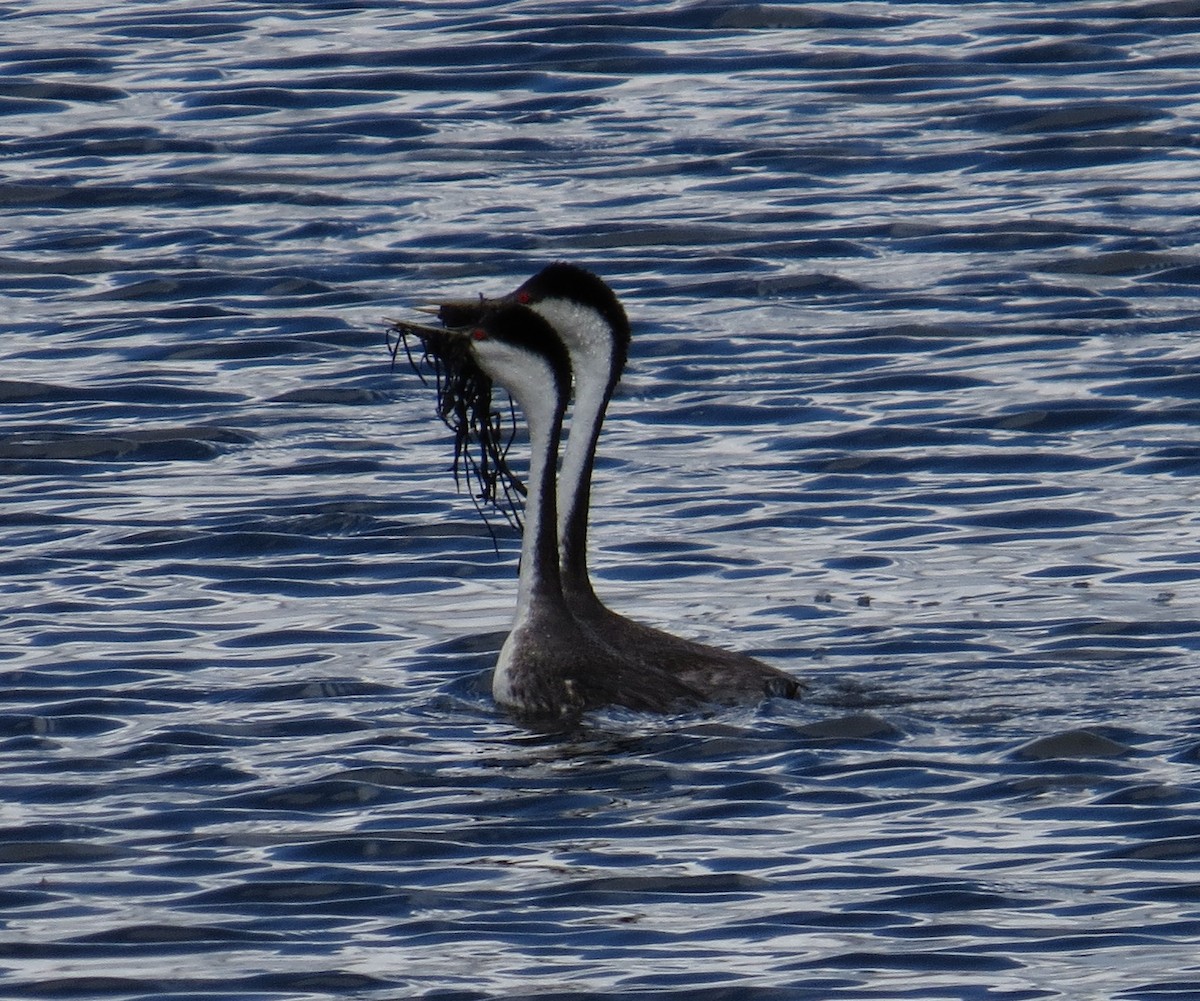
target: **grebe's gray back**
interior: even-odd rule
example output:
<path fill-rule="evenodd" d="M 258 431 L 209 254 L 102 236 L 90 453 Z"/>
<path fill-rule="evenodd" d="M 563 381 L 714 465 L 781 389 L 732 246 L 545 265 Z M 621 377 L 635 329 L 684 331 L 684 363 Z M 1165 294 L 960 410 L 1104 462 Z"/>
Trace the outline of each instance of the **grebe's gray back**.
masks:
<path fill-rule="evenodd" d="M 411 327 L 435 354 L 443 344 L 468 342 L 470 354 L 485 373 L 508 390 L 522 410 L 528 424 L 531 449 L 516 610 L 493 675 L 493 693 L 497 702 L 522 714 L 539 717 L 572 718 L 594 707 L 613 705 L 658 712 L 684 709 L 704 700 L 678 677 L 622 661 L 610 648 L 589 641 L 567 607 L 562 590 L 558 551 L 556 504 L 556 468 L 563 416 L 571 387 L 568 353 L 550 325 L 525 306 L 503 303 L 496 308 L 481 310 L 471 326 L 438 330 Z"/>
<path fill-rule="evenodd" d="M 712 702 L 754 702 L 767 696 L 796 697 L 801 687 L 794 677 L 750 656 L 681 638 L 622 616 L 604 605 L 595 593 L 587 567 L 587 538 L 592 472 L 599 435 L 609 401 L 626 364 L 631 332 L 625 311 L 609 286 L 601 278 L 577 266 L 560 263 L 548 266 L 501 301 L 523 304 L 546 321 L 568 350 L 575 387 L 569 434 L 559 473 L 558 498 L 559 549 L 563 598 L 575 621 L 593 643 L 605 646 L 623 663 L 670 674 Z M 441 314 L 445 320 L 460 319 L 482 308 L 481 301 L 443 304 Z"/>

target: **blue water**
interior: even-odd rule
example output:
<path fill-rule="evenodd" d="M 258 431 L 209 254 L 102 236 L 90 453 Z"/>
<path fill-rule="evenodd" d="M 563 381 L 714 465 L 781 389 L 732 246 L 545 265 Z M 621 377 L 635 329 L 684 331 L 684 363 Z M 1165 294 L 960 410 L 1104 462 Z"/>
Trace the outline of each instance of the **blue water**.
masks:
<path fill-rule="evenodd" d="M 93 2 L 4 3 L 0 25 L 0 282 L 6 310 L 0 340 L 0 995 L 39 998 L 583 998 L 1162 1001 L 1200 996 L 1200 243 L 1197 226 L 1200 3 L 733 3 Z M 603 437 L 592 532 L 596 586 L 614 607 L 676 632 L 755 653 L 811 682 L 806 700 L 666 719 L 602 712 L 575 735 L 535 733 L 495 710 L 485 682 L 514 602 L 517 535 L 494 519 L 497 542 L 450 478 L 450 444 L 427 387 L 388 359 L 384 321 L 433 296 L 504 292 L 554 258 L 592 266 L 620 293 L 636 325 L 632 361 Z"/>

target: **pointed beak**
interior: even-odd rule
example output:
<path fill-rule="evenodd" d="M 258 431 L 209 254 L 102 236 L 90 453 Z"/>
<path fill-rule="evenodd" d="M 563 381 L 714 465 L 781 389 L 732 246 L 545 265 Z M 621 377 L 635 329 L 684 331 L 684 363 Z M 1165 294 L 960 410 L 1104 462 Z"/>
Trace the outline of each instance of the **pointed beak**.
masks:
<path fill-rule="evenodd" d="M 486 298 L 481 296 L 473 299 L 451 300 L 423 307 L 419 307 L 419 311 L 436 316 L 448 327 L 474 326 L 483 315 L 503 304 L 504 299 Z"/>
<path fill-rule="evenodd" d="M 457 357 L 467 350 L 470 343 L 471 326 L 449 327 L 435 326 L 403 320 L 392 321 L 392 330 L 403 338 L 414 336 L 422 342 L 426 351 L 432 355 L 443 359 Z"/>
<path fill-rule="evenodd" d="M 392 330 L 402 334 L 411 334 L 425 341 L 431 341 L 448 338 L 457 334 L 466 333 L 454 329 L 403 320 L 388 319 Z"/>
<path fill-rule="evenodd" d="M 487 313 L 503 305 L 508 297 L 487 299 L 481 295 L 475 298 L 445 301 L 420 305 L 412 308 L 416 312 L 437 318 L 443 326 L 436 326 L 403 320 L 389 320 L 394 331 L 404 336 L 411 335 L 416 336 L 435 354 L 445 350 L 453 345 L 469 342 L 470 333 Z"/>

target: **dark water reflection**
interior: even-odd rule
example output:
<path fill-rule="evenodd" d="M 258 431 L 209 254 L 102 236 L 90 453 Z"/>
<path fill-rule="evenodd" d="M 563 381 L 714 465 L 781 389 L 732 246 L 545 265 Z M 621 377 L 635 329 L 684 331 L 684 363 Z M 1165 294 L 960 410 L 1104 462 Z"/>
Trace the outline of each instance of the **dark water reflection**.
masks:
<path fill-rule="evenodd" d="M 1198 4 L 543 4 L 183 4 L 8 4 L 1 26 L 2 247 L 0 603 L 0 980 L 8 997 L 546 997 L 1167 999 L 1199 995 L 1200 548 L 1195 203 Z M 428 389 L 387 363 L 382 320 L 433 294 L 504 290 L 555 257 L 592 265 L 617 287 L 636 323 L 633 359 L 603 439 L 593 531 L 597 584 L 614 605 L 680 632 L 752 651 L 812 680 L 808 700 L 664 721 L 610 712 L 577 734 L 531 733 L 494 711 L 485 682 L 512 604 L 516 536 L 484 526 L 448 477 L 449 449 Z"/>

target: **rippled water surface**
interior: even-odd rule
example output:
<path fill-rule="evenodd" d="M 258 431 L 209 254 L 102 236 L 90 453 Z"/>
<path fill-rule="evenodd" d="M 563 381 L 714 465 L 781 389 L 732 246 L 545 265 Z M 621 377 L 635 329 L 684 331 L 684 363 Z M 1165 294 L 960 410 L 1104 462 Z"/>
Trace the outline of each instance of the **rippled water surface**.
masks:
<path fill-rule="evenodd" d="M 1151 1001 L 1200 997 L 1200 375 L 1197 224 L 1200 3 L 735 3 L 54 2 L 2 4 L 0 330 L 0 993 L 12 998 L 334 998 L 1040 999 Z M 387 357 L 384 320 L 436 295 L 504 292 L 554 258 L 590 265 L 616 287 L 635 322 L 633 357 L 603 437 L 592 532 L 597 586 L 614 606 L 680 633 L 754 652 L 810 681 L 806 699 L 667 720 L 604 712 L 575 734 L 535 733 L 495 710 L 485 681 L 515 600 L 516 533 L 487 528 L 449 476 L 450 445 L 427 386 Z"/>

